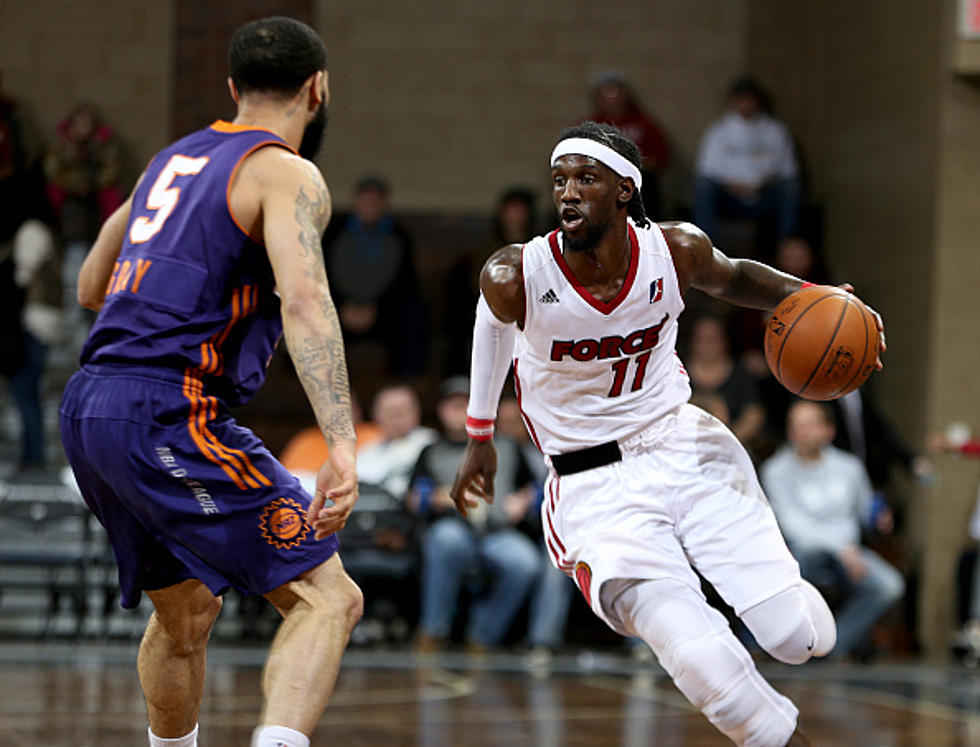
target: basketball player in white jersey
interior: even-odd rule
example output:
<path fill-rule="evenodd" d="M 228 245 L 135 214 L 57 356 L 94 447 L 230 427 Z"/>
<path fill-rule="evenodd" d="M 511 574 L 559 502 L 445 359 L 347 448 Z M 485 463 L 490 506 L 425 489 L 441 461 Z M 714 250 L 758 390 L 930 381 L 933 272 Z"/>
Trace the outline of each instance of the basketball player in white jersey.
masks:
<path fill-rule="evenodd" d="M 554 200 L 560 216 L 560 231 L 497 251 L 483 267 L 473 346 L 468 428 L 471 438 L 451 493 L 461 513 L 492 497 L 496 458 L 491 434 L 499 395 L 510 365 L 527 427 L 550 467 L 541 514 L 551 562 L 574 578 L 594 612 L 617 632 L 645 639 L 683 694 L 723 733 L 740 745 L 774 746 L 810 744 L 797 727 L 798 709 L 763 679 L 722 615 L 706 603 L 694 567 L 716 587 L 768 653 L 782 662 L 797 664 L 832 650 L 837 633 L 832 614 L 818 592 L 800 577 L 798 565 L 789 553 L 744 448 L 721 422 L 687 402 L 691 392 L 687 375 L 675 352 L 678 317 L 684 308 L 683 293 L 692 287 L 739 305 L 768 310 L 805 284 L 800 280 L 753 261 L 727 258 L 694 225 L 680 223 L 653 224 L 646 218 L 639 192 L 641 158 L 636 146 L 614 127 L 588 122 L 564 131 L 551 157 Z"/>

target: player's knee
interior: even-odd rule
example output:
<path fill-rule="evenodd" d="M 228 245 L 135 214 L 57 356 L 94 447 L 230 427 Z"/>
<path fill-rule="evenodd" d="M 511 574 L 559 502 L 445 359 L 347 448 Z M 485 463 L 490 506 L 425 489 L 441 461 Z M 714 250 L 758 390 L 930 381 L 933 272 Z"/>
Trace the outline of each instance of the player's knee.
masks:
<path fill-rule="evenodd" d="M 801 618 L 785 640 L 775 643 L 770 643 L 764 648 L 772 657 L 784 663 L 796 665 L 804 663 L 812 657 L 816 643 L 816 636 L 814 628 L 809 618 Z"/>
<path fill-rule="evenodd" d="M 301 594 L 303 600 L 311 609 L 312 613 L 327 623 L 339 624 L 349 632 L 362 617 L 364 608 L 363 594 L 360 588 L 346 572 L 341 572 L 332 576 L 330 584 L 326 587 L 320 584 L 312 585 Z"/>
<path fill-rule="evenodd" d="M 788 664 L 802 664 L 814 655 L 823 652 L 826 647 L 826 641 L 822 641 L 812 615 L 823 613 L 818 609 L 812 609 L 801 588 L 795 586 L 779 593 L 744 612 L 741 617 L 761 647 L 774 658 Z M 832 616 L 829 622 L 833 630 Z"/>
<path fill-rule="evenodd" d="M 364 600 L 363 593 L 359 586 L 347 575 L 347 583 L 341 595 L 340 607 L 345 619 L 348 631 L 352 630 L 362 617 L 364 612 Z"/>
<path fill-rule="evenodd" d="M 178 613 L 162 617 L 157 610 L 159 622 L 171 640 L 171 645 L 176 655 L 187 656 L 195 653 L 207 645 L 211 630 L 220 612 L 223 602 L 220 597 L 202 595 L 195 604 Z"/>
<path fill-rule="evenodd" d="M 817 641 L 813 651 L 814 656 L 823 656 L 831 652 L 835 646 L 837 633 L 835 620 L 829 607 L 821 594 L 812 584 L 805 580 L 801 580 L 800 589 L 806 602 L 810 617 L 817 634 Z"/>

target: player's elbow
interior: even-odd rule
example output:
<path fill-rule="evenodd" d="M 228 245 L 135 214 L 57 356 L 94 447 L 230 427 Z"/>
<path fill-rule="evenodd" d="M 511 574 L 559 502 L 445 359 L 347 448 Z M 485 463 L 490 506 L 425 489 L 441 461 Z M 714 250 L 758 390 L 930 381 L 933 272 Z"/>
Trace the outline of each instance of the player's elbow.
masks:
<path fill-rule="evenodd" d="M 292 321 L 303 323 L 322 319 L 324 315 L 333 309 L 333 305 L 326 288 L 311 286 L 293 289 L 287 292 L 280 291 L 281 303 L 281 311 L 284 322 Z"/>
<path fill-rule="evenodd" d="M 76 297 L 79 304 L 85 308 L 96 312 L 100 311 L 104 303 L 105 296 L 104 291 L 98 291 L 79 283 L 77 290 Z"/>

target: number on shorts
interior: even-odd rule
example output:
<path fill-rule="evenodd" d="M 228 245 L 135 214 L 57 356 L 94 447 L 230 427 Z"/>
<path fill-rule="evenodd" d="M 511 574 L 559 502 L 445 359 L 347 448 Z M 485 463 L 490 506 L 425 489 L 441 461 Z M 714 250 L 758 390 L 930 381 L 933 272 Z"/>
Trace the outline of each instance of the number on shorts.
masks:
<path fill-rule="evenodd" d="M 152 219 L 142 216 L 135 219 L 132 223 L 129 234 L 130 241 L 135 244 L 146 242 L 160 231 L 176 206 L 180 196 L 180 188 L 170 186 L 177 176 L 196 175 L 202 171 L 209 161 L 209 157 L 193 158 L 181 155 L 173 155 L 161 171 L 150 190 L 146 202 L 146 208 L 156 212 Z"/>
<path fill-rule="evenodd" d="M 607 396 L 613 398 L 621 395 L 629 366 L 634 359 L 628 358 L 623 358 L 612 365 L 613 375 L 613 382 Z M 633 380 L 630 391 L 635 392 L 642 388 L 643 382 L 648 361 L 653 350 L 648 350 L 635 358 L 636 365 Z"/>

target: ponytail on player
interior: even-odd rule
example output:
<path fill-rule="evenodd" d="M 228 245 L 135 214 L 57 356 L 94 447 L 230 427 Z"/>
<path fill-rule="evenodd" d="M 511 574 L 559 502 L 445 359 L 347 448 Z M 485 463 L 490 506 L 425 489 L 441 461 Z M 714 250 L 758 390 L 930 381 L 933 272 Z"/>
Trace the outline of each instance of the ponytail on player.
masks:
<path fill-rule="evenodd" d="M 638 169 L 642 169 L 642 156 L 638 147 L 633 141 L 620 130 L 614 126 L 590 121 L 566 128 L 559 135 L 558 142 L 571 138 L 588 138 L 611 148 L 635 165 Z M 633 195 L 627 204 L 627 213 L 637 226 L 643 228 L 649 226 L 651 222 L 647 215 L 639 187 L 635 184 Z"/>

